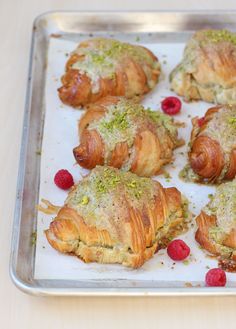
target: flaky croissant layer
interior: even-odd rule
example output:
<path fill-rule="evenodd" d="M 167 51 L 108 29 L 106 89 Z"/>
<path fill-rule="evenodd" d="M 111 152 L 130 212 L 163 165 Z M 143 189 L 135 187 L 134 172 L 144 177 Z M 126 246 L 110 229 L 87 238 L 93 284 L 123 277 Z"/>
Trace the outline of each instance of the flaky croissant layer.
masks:
<path fill-rule="evenodd" d="M 189 155 L 189 164 L 181 173 L 182 177 L 189 180 L 206 183 L 219 183 L 225 180 L 232 180 L 236 175 L 236 105 L 226 106 L 210 108 L 200 122 L 198 117 L 192 120 L 193 126 L 190 145 Z"/>
<path fill-rule="evenodd" d="M 196 32 L 186 45 L 181 63 L 174 69 L 170 76 L 171 88 L 179 95 L 184 96 L 186 101 L 197 100 L 201 99 L 208 102 L 219 104 L 236 104 L 236 34 L 225 30 L 202 30 L 197 32 Z"/>
<path fill-rule="evenodd" d="M 196 234 L 196 240 L 203 248 L 216 255 L 230 260 L 236 261 L 236 178 L 232 181 L 221 185 L 217 188 L 215 195 L 211 196 L 211 200 L 196 219 L 198 227 Z M 224 264 L 228 264 L 225 261 Z"/>
<path fill-rule="evenodd" d="M 63 253 L 73 253 L 86 262 L 113 263 L 118 263 L 135 268 L 139 267 L 146 261 L 151 258 L 159 246 L 163 246 L 165 241 L 169 240 L 186 229 L 187 203 L 176 188 L 163 188 L 159 183 L 148 178 L 141 178 L 131 173 L 125 173 L 110 167 L 102 167 L 98 166 L 71 190 L 64 204 L 46 232 L 46 236 L 52 247 Z"/>
<path fill-rule="evenodd" d="M 59 96 L 63 103 L 76 107 L 80 107 L 98 100 L 105 96 L 110 95 L 124 96 L 130 98 L 147 93 L 156 86 L 160 73 L 160 64 L 154 54 L 144 47 L 136 45 L 132 45 L 111 39 L 100 38 L 96 38 L 82 42 L 72 54 L 69 59 L 66 65 L 66 71 L 61 80 L 63 85 L 58 90 Z"/>
<path fill-rule="evenodd" d="M 143 106 L 133 101 L 120 97 L 108 96 L 93 104 L 87 107 L 87 110 L 79 122 L 80 145 L 74 149 L 74 155 L 76 160 L 80 166 L 89 169 L 93 168 L 97 165 L 109 165 L 127 171 L 129 170 L 141 176 L 151 176 L 157 174 L 163 166 L 173 160 L 173 150 L 177 147 L 183 144 L 183 140 L 178 140 L 178 136 L 177 125 L 171 117 L 159 112 L 145 110 Z"/>

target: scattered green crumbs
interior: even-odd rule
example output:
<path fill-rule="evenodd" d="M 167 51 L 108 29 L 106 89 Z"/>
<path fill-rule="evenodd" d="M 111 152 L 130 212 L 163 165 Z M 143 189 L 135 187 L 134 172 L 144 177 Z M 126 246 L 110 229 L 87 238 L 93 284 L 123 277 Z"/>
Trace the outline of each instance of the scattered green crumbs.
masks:
<path fill-rule="evenodd" d="M 220 243 L 224 235 L 224 234 L 223 230 L 219 227 L 215 226 L 209 228 L 209 235 L 212 240 L 218 243 Z"/>
<path fill-rule="evenodd" d="M 135 41 L 138 42 L 140 41 L 140 37 L 138 36 L 137 35 Z"/>
<path fill-rule="evenodd" d="M 135 176 L 135 175 L 128 173 L 121 173 L 110 168 L 104 168 L 103 172 L 101 172 L 102 175 L 97 176 L 95 180 L 95 187 L 97 192 L 100 193 L 106 193 L 113 189 L 115 189 L 118 185 L 119 184 L 124 184 L 128 189 L 129 194 L 130 194 L 136 197 L 135 198 L 139 199 L 143 194 L 145 189 L 146 188 L 150 186 L 150 182 L 151 181 L 146 178 L 140 178 Z"/>
<path fill-rule="evenodd" d="M 170 174 L 167 172 L 164 173 L 164 178 L 167 179 L 171 179 L 172 178 Z"/>
<path fill-rule="evenodd" d="M 232 117 L 228 119 L 229 124 L 234 126 L 236 129 L 236 117 Z"/>
<path fill-rule="evenodd" d="M 90 130 L 97 130 L 105 142 L 105 159 L 109 159 L 111 153 L 114 149 L 118 143 L 126 142 L 130 148 L 133 145 L 137 130 L 139 126 L 141 120 L 141 124 L 146 123 L 147 125 L 150 120 L 156 127 L 157 131 L 161 126 L 172 136 L 174 141 L 177 136 L 177 129 L 172 118 L 160 112 L 150 110 L 150 108 L 146 109 L 140 104 L 133 101 L 127 100 L 123 98 L 119 98 L 121 99 L 115 104 L 108 106 L 106 114 L 98 120 L 91 123 L 88 128 Z"/>
<path fill-rule="evenodd" d="M 95 187 L 98 193 L 105 193 L 112 189 L 114 189 L 121 181 L 121 180 L 118 174 L 109 168 L 104 168 L 103 175 L 96 177 L 95 182 Z"/>
<path fill-rule="evenodd" d="M 174 124 L 173 119 L 169 116 L 158 111 L 153 111 L 149 108 L 145 111 L 147 112 L 150 119 L 156 123 L 160 123 L 168 130 L 171 135 L 175 135 L 177 131 L 177 129 L 175 125 Z"/>
<path fill-rule="evenodd" d="M 77 208 L 79 207 L 80 211 L 85 212 L 89 217 L 101 207 L 105 206 L 112 200 L 114 196 L 122 197 L 123 193 L 134 202 L 139 200 L 142 198 L 147 198 L 152 201 L 153 192 L 155 187 L 152 180 L 148 178 L 136 176 L 136 175 L 129 172 L 123 172 L 110 167 L 105 167 L 97 166 L 87 178 L 86 178 L 70 193 L 66 202 L 71 206 Z"/>
<path fill-rule="evenodd" d="M 218 186 L 214 195 L 210 198 L 210 202 L 204 207 L 204 211 L 209 215 L 215 215 L 217 218 L 216 226 L 214 226 L 209 229 L 209 233 L 211 238 L 218 243 L 221 243 L 221 241 L 224 237 L 225 234 L 230 232 L 232 228 L 235 228 L 236 212 L 236 180 L 222 184 Z"/>
<path fill-rule="evenodd" d="M 102 120 L 101 122 L 101 126 L 111 132 L 115 129 L 125 130 L 128 126 L 127 115 L 127 111 L 122 112 L 114 111 L 114 113 L 112 119 L 109 121 Z M 116 110 L 116 107 L 115 108 Z"/>
<path fill-rule="evenodd" d="M 184 260 L 182 263 L 185 265 L 189 265 L 190 261 L 189 263 L 189 260 Z"/>
<path fill-rule="evenodd" d="M 137 186 L 137 185 L 136 181 L 132 180 L 132 181 L 127 183 L 127 186 L 132 188 L 136 188 Z"/>
<path fill-rule="evenodd" d="M 236 45 L 236 34 L 226 30 L 207 30 L 206 32 L 205 30 L 205 35 L 208 40 L 212 42 L 217 43 L 222 41 L 226 41 L 231 43 L 234 45 Z"/>
<path fill-rule="evenodd" d="M 79 69 L 87 73 L 95 84 L 98 76 L 107 77 L 112 77 L 116 69 L 117 65 L 127 54 L 131 57 L 135 58 L 139 62 L 147 62 L 154 67 L 157 63 L 149 54 L 144 48 L 126 43 L 121 42 L 113 39 L 108 39 L 98 38 L 93 40 L 87 47 L 78 47 L 75 52 L 80 55 L 84 56 L 84 61 L 78 61 L 72 65 L 72 68 Z"/>
<path fill-rule="evenodd" d="M 36 245 L 37 237 L 37 232 L 36 231 L 32 233 L 31 236 L 31 242 L 32 246 Z"/>
<path fill-rule="evenodd" d="M 89 175 L 84 178 L 68 195 L 65 204 L 74 209 L 84 218 L 89 225 L 93 225 L 94 221 L 98 219 L 98 224 L 102 228 L 105 221 L 110 221 L 112 217 L 115 221 L 119 219 L 123 212 L 124 206 L 126 209 L 126 202 L 131 203 L 136 208 L 142 210 L 145 202 L 152 203 L 157 190 L 156 184 L 150 178 L 140 177 L 132 173 L 121 171 L 111 167 L 101 166 L 96 166 Z"/>
<path fill-rule="evenodd" d="M 87 205 L 89 202 L 89 197 L 85 195 L 85 196 L 82 197 L 80 204 L 83 205 Z"/>

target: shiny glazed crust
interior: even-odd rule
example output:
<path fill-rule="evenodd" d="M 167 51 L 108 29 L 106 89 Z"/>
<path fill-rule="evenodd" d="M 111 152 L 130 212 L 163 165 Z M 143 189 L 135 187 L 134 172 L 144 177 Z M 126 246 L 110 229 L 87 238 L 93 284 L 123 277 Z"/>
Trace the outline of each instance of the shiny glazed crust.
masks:
<path fill-rule="evenodd" d="M 170 76 L 171 87 L 178 95 L 183 96 L 186 101 L 197 100 L 205 100 L 203 101 L 219 104 L 236 104 L 236 43 L 231 41 L 229 36 L 231 32 L 212 30 L 203 30 L 195 33 L 191 39 L 188 42 L 185 48 L 183 58 L 181 62 L 172 72 Z M 236 39 L 236 34 L 231 33 L 232 39 Z"/>
<path fill-rule="evenodd" d="M 177 147 L 183 145 L 183 141 L 177 139 L 177 133 L 174 137 L 162 125 L 162 134 L 159 128 L 159 132 L 156 124 L 146 117 L 143 117 L 142 121 L 138 120 L 134 125 L 136 126 L 136 132 L 134 137 L 134 141 L 132 145 L 128 145 L 127 140 L 116 144 L 109 157 L 105 153 L 105 149 L 107 140 L 101 136 L 96 129 L 89 129 L 91 124 L 100 120 L 105 115 L 108 110 L 108 106 L 115 105 L 119 102 L 121 98 L 112 96 L 108 96 L 93 104 L 87 107 L 87 111 L 82 117 L 79 123 L 80 145 L 73 150 L 75 158 L 79 165 L 87 169 L 91 169 L 98 165 L 102 165 L 106 164 L 120 169 L 124 167 L 127 162 L 130 162 L 129 170 L 137 175 L 149 177 L 158 174 L 163 166 L 173 160 L 173 150 Z"/>
<path fill-rule="evenodd" d="M 51 223 L 49 229 L 45 231 L 47 239 L 53 248 L 63 253 L 71 253 L 81 258 L 84 262 L 113 263 L 117 263 L 134 268 L 139 268 L 142 264 L 153 256 L 157 248 L 163 247 L 165 241 L 186 229 L 186 224 L 184 220 L 184 207 L 181 197 L 181 193 L 175 188 L 164 188 L 157 182 L 146 179 L 150 182 L 153 193 L 148 201 L 146 194 L 140 199 L 138 204 L 131 200 L 124 185 L 120 185 L 108 193 L 112 199 L 112 208 L 106 206 L 103 210 L 102 225 L 101 220 L 97 215 L 91 223 L 87 217 L 81 215 L 81 212 L 72 205 L 69 200 L 74 200 L 74 197 L 80 188 L 80 183 L 72 189 L 65 204 Z M 107 169 L 103 167 L 98 167 L 89 174 L 92 175 L 96 172 L 96 177 L 99 178 L 99 173 Z M 81 183 L 92 184 L 89 180 L 91 176 L 86 176 Z M 135 175 L 128 174 L 132 176 L 130 181 L 142 179 Z M 118 170 L 108 169 L 113 171 L 120 174 Z M 92 186 L 88 185 L 89 190 Z"/>
<path fill-rule="evenodd" d="M 86 56 L 80 53 L 80 50 L 88 48 L 94 51 L 99 49 L 101 43 L 109 48 L 109 43 L 113 41 L 117 43 L 119 41 L 101 38 L 99 39 L 93 39 L 85 41 L 79 44 L 78 48 L 72 53 L 66 65 L 65 74 L 61 77 L 62 85 L 58 90 L 59 96 L 62 102 L 76 108 L 83 106 L 89 103 L 93 103 L 105 96 L 109 95 L 120 96 L 124 96 L 128 98 L 133 98 L 134 96 L 146 94 L 156 85 L 160 74 L 160 65 L 158 60 L 152 52 L 143 47 L 135 45 L 131 46 L 120 42 L 118 45 L 132 47 L 130 52 L 121 52 L 114 65 L 114 71 L 111 76 L 102 76 L 98 74 L 96 78 L 97 90 L 93 91 L 93 82 L 91 77 L 87 71 L 74 67 L 75 63 L 86 61 Z M 136 56 L 132 55 L 132 49 L 138 54 L 140 52 L 145 52 L 146 59 L 142 57 L 142 60 L 138 60 Z M 93 63 L 94 68 L 99 65 L 99 61 Z"/>
<path fill-rule="evenodd" d="M 215 115 L 220 111 L 224 110 L 225 107 L 221 106 L 222 107 L 217 106 L 209 109 L 206 113 L 204 117 L 204 122 L 200 128 L 198 123 L 199 118 L 195 118 L 192 120 L 193 128 L 191 134 L 191 145 L 189 153 L 189 162 L 192 169 L 199 177 L 195 181 L 206 183 L 219 183 L 225 180 L 230 180 L 234 179 L 236 172 L 236 129 L 235 132 L 235 143 L 232 147 L 227 158 L 222 145 L 220 139 L 222 131 L 221 132 L 220 127 L 216 127 L 216 133 L 218 130 L 218 141 L 208 135 L 207 131 L 207 127 L 210 121 L 213 120 Z M 233 108 L 229 107 L 229 113 Z"/>

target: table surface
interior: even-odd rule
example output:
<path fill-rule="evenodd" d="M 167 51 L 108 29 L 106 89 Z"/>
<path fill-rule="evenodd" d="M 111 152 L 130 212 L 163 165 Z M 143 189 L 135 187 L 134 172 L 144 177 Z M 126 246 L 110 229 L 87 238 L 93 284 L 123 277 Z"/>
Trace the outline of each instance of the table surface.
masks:
<path fill-rule="evenodd" d="M 28 329 L 43 328 L 71 329 L 76 328 L 84 329 L 97 328 L 155 328 L 160 327 L 173 328 L 212 328 L 217 329 L 227 325 L 227 329 L 235 328 L 234 319 L 236 304 L 236 298 L 230 297 L 184 298 L 57 298 L 30 297 L 17 290 L 10 280 L 8 270 L 11 231 L 14 209 L 16 184 L 24 107 L 32 23 L 34 18 L 41 13 L 51 10 L 168 10 L 212 9 L 216 10 L 227 9 L 236 9 L 236 0 L 197 0 L 188 0 L 186 6 L 186 0 L 167 0 L 163 1 L 151 0 L 140 1 L 124 0 L 92 0 L 88 1 L 76 0 L 0 0 L 0 31 L 2 31 L 2 44 L 0 54 L 0 77 L 2 82 L 0 90 L 1 107 L 0 114 L 0 154 L 2 154 L 0 162 L 1 181 L 0 194 L 0 240 L 2 244 L 0 271 L 0 289 L 1 297 L 0 302 L 1 328 L 7 329 L 20 328 Z"/>

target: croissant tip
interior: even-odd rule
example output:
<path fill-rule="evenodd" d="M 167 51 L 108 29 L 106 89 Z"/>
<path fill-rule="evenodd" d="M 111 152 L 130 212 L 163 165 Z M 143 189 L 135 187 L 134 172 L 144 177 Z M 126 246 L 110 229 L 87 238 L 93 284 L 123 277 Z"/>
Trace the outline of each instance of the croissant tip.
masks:
<path fill-rule="evenodd" d="M 73 153 L 74 157 L 78 164 L 80 162 L 82 157 L 83 157 L 83 154 L 81 153 L 85 153 L 82 151 L 84 150 L 81 146 L 80 144 L 79 146 L 78 146 L 73 149 Z"/>

